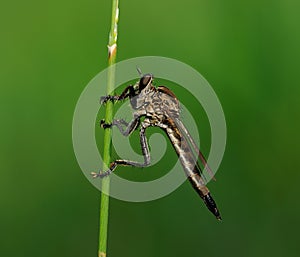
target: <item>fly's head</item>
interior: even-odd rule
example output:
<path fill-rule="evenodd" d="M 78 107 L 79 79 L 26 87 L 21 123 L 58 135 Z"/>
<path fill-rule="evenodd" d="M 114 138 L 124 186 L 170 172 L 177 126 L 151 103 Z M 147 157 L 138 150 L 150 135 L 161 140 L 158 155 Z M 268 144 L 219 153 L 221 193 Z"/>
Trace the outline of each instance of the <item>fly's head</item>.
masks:
<path fill-rule="evenodd" d="M 146 74 L 142 76 L 139 81 L 135 86 L 135 88 L 136 94 L 140 94 L 150 90 L 152 85 L 153 79 L 153 75 L 151 74 Z"/>
<path fill-rule="evenodd" d="M 131 104 L 133 108 L 137 109 L 143 105 L 144 100 L 154 87 L 152 84 L 153 80 L 153 75 L 151 74 L 144 74 L 140 79 L 133 87 L 134 91 L 130 100 L 131 100 Z"/>

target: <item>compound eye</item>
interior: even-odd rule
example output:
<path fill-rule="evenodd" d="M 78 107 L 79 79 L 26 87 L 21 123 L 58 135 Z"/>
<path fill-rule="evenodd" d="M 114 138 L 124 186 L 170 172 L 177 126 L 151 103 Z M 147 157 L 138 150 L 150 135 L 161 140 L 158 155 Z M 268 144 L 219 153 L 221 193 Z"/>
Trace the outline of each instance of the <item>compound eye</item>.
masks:
<path fill-rule="evenodd" d="M 148 84 L 152 82 L 153 77 L 152 74 L 147 74 L 143 76 L 140 80 L 139 85 L 139 89 L 141 90 L 145 88 Z"/>

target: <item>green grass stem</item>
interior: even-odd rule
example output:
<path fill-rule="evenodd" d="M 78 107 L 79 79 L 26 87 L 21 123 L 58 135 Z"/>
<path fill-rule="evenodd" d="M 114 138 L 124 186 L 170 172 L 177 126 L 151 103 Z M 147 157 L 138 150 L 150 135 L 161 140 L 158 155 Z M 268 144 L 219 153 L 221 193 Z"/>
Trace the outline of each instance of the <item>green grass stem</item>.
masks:
<path fill-rule="evenodd" d="M 118 9 L 119 1 L 117 0 L 112 0 L 112 10 L 111 27 L 109 35 L 108 52 L 108 73 L 107 90 L 107 94 L 111 94 L 114 86 L 115 76 L 115 70 L 114 66 L 116 58 L 117 48 L 117 36 L 118 34 L 117 27 L 119 12 L 119 7 Z M 109 207 L 109 194 L 110 180 L 109 176 L 102 180 L 101 205 L 100 203 L 99 242 L 98 257 L 107 257 L 107 243 L 108 229 Z M 110 163 L 111 143 L 112 132 L 111 129 L 105 129 L 104 133 L 103 156 L 103 170 L 106 170 Z M 105 119 L 106 123 L 111 123 L 113 118 L 113 103 L 107 102 L 106 106 Z"/>

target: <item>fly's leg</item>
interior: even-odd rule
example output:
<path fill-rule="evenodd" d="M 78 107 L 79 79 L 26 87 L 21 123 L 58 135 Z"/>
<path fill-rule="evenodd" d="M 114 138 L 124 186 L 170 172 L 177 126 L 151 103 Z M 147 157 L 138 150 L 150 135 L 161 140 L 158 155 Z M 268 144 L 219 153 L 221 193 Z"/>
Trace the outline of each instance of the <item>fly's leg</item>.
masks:
<path fill-rule="evenodd" d="M 111 124 L 107 123 L 103 120 L 100 121 L 100 126 L 105 129 L 107 128 L 111 128 L 112 126 L 116 126 L 124 136 L 128 136 L 129 135 L 136 129 L 140 122 L 140 120 L 138 116 L 136 116 L 131 122 L 127 123 L 125 120 L 121 119 L 115 119 Z M 123 125 L 127 127 L 124 129 Z"/>
<path fill-rule="evenodd" d="M 104 96 L 100 98 L 100 102 L 101 104 L 105 104 L 106 102 L 111 101 L 111 102 L 123 100 L 130 96 L 134 95 L 134 89 L 132 85 L 128 85 L 120 95 L 113 95 L 115 96 L 110 95 Z"/>
<path fill-rule="evenodd" d="M 110 175 L 116 168 L 119 165 L 128 166 L 141 167 L 145 167 L 149 166 L 150 162 L 150 154 L 148 145 L 145 133 L 146 128 L 149 126 L 149 123 L 143 122 L 141 127 L 140 134 L 140 141 L 143 157 L 144 155 L 144 162 L 142 163 L 137 162 L 128 160 L 116 160 L 110 164 L 110 166 L 108 170 L 104 172 L 97 172 L 99 173 L 92 172 L 91 175 L 95 178 L 99 177 L 103 178 Z M 133 122 L 131 122 L 123 134 L 129 135 L 134 129 Z M 137 126 L 136 123 L 135 126 Z"/>
<path fill-rule="evenodd" d="M 112 126 L 117 126 L 121 133 L 125 136 L 127 136 L 131 134 L 136 128 L 139 124 L 139 117 L 137 116 L 129 123 L 128 123 L 122 119 L 118 120 L 114 120 L 111 124 L 107 123 L 103 120 L 100 121 L 100 126 L 104 128 L 104 129 L 109 128 Z M 113 101 L 111 102 L 123 100 L 134 95 L 135 93 L 134 89 L 132 85 L 128 85 L 120 95 L 116 95 L 114 96 L 108 95 L 100 98 L 100 103 L 104 104 L 109 101 Z M 124 124 L 126 127 L 125 131 L 123 128 Z"/>
<path fill-rule="evenodd" d="M 122 126 L 123 125 L 127 127 L 128 127 L 129 123 L 122 119 L 116 119 L 112 121 L 114 122 L 110 123 L 105 123 L 105 121 L 103 118 L 100 122 L 100 127 L 105 129 L 107 128 L 111 128 L 113 126 L 117 126 L 122 134 L 124 133 L 122 133 L 124 130 Z"/>

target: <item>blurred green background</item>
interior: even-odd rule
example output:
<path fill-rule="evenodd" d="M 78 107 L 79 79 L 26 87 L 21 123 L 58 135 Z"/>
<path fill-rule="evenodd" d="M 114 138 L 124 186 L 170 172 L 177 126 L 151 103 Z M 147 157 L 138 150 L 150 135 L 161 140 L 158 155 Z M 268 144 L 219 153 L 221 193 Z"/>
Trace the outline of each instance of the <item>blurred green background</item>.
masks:
<path fill-rule="evenodd" d="M 137 56 L 154 55 L 172 57 L 193 66 L 211 83 L 222 104 L 227 119 L 228 137 L 226 152 L 215 182 L 209 184 L 223 216 L 223 222 L 217 222 L 207 210 L 187 182 L 170 195 L 156 201 L 144 203 L 130 203 L 111 199 L 108 256 L 136 256 L 151 257 L 183 256 L 187 257 L 246 256 L 299 256 L 300 205 L 299 166 L 300 123 L 299 118 L 299 90 L 300 2 L 295 0 L 252 1 L 222 0 L 148 1 L 121 0 L 120 7 L 119 42 L 118 61 Z M 107 65 L 107 42 L 110 23 L 111 2 L 90 0 L 42 1 L 30 0 L 13 2 L 4 1 L 1 5 L 0 25 L 1 29 L 1 79 L 0 110 L 1 114 L 0 143 L 1 184 L 0 189 L 0 255 L 4 257 L 97 256 L 98 239 L 99 191 L 92 186 L 82 174 L 73 153 L 71 133 L 72 118 L 77 99 L 88 82 Z M 140 172 L 129 168 L 118 168 L 119 174 Z M 177 159 L 173 149 L 168 147 L 168 158 Z M 202 138 L 209 137 L 209 129 L 203 129 Z M 155 172 L 150 167 L 145 173 Z M 206 152 L 210 146 L 204 143 Z M 159 163 L 162 170 L 165 163 Z"/>

